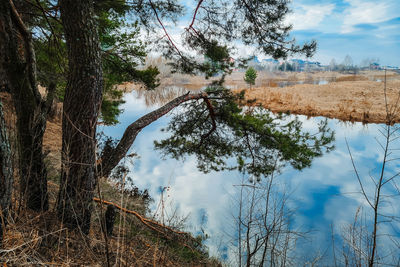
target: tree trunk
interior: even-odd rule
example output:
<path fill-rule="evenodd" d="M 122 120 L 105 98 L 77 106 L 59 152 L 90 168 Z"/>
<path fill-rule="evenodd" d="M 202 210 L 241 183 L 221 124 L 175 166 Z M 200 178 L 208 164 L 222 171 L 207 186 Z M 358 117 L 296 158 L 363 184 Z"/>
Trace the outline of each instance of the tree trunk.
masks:
<path fill-rule="evenodd" d="M 6 131 L 6 127 L 4 117 L 1 100 L 0 101 L 0 246 L 3 238 L 3 232 L 7 222 L 8 211 L 11 203 L 11 196 L 13 184 L 13 172 L 11 160 L 11 150 Z"/>
<path fill-rule="evenodd" d="M 42 100 L 37 87 L 36 80 L 36 65 L 35 56 L 32 44 L 31 35 L 27 30 L 12 1 L 1 1 L 0 6 L 0 74 L 5 75 L 2 79 L 3 86 L 7 88 L 11 93 L 17 116 L 17 133 L 18 131 L 20 189 L 28 208 L 35 210 L 48 210 L 47 182 L 47 175 L 42 148 L 42 142 L 46 124 L 46 117 L 54 94 L 54 90 L 48 93 L 47 101 Z"/>
<path fill-rule="evenodd" d="M 79 228 L 87 234 L 90 228 L 91 209 L 93 194 L 96 183 L 95 162 L 95 145 L 96 127 L 102 96 L 103 81 L 100 50 L 96 24 L 93 8 L 93 1 L 87 0 L 60 0 L 61 17 L 64 29 L 68 51 L 69 67 L 69 72 L 63 108 L 64 110 L 62 132 L 62 170 L 58 206 L 58 213 L 63 222 L 70 228 Z"/>

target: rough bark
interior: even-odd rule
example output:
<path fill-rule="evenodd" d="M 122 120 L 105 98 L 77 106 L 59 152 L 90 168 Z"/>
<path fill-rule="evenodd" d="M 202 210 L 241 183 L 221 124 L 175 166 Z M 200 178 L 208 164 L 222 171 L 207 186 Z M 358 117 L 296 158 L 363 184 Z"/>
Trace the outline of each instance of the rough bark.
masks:
<path fill-rule="evenodd" d="M 61 0 L 60 5 L 62 23 L 64 28 L 68 51 L 69 71 L 63 109 L 62 144 L 62 170 L 58 206 L 58 213 L 63 222 L 70 228 L 79 228 L 87 234 L 90 228 L 91 207 L 96 180 L 95 165 L 95 145 L 96 127 L 102 96 L 103 83 L 100 50 L 96 24 L 93 8 L 93 1 L 87 0 L 78 1 L 74 0 Z"/>
<path fill-rule="evenodd" d="M 13 185 L 13 170 L 11 160 L 11 150 L 6 131 L 6 127 L 5 123 L 1 100 L 0 101 L 0 246 L 3 238 L 3 232 L 7 222 L 8 211 L 11 203 L 11 196 Z"/>
<path fill-rule="evenodd" d="M 187 101 L 199 99 L 207 99 L 207 93 L 198 93 L 196 94 L 186 94 L 176 98 L 163 106 L 143 116 L 128 126 L 123 135 L 123 136 L 115 148 L 109 150 L 103 154 L 99 164 L 98 168 L 101 173 L 101 176 L 106 177 L 110 175 L 112 171 L 126 155 L 129 149 L 132 145 L 136 138 L 136 137 L 141 130 L 150 124 L 166 114 L 173 109 L 183 103 Z"/>
<path fill-rule="evenodd" d="M 46 118 L 54 94 L 54 90 L 48 93 L 47 101 L 42 99 L 38 90 L 36 82 L 36 66 L 35 55 L 32 44 L 31 33 L 27 30 L 12 1 L 10 0 L 5 0 L 0 2 L 0 73 L 2 76 L 2 86 L 7 88 L 11 93 L 17 116 L 17 131 L 18 133 L 20 189 L 25 201 L 27 207 L 34 210 L 48 210 L 47 182 L 47 175 L 42 148 L 42 142 L 44 133 L 46 126 Z M 54 89 L 55 85 L 50 87 Z"/>

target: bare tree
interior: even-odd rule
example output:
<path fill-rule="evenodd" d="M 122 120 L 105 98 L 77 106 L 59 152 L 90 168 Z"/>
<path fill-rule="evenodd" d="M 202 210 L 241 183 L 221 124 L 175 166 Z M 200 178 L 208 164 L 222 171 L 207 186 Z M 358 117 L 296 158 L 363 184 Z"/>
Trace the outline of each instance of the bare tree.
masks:
<path fill-rule="evenodd" d="M 329 70 L 331 71 L 335 71 L 337 68 L 337 64 L 335 59 L 333 58 L 332 58 L 329 64 Z"/>
<path fill-rule="evenodd" d="M 350 70 L 353 66 L 353 60 L 350 55 L 346 55 L 345 59 L 344 57 L 343 65 L 344 65 L 346 70 Z"/>
<path fill-rule="evenodd" d="M 279 186 L 274 179 L 274 174 L 264 179 L 250 179 L 248 183 L 243 179 L 239 186 L 238 214 L 235 218 L 236 227 L 235 240 L 235 246 L 237 250 L 238 262 L 237 266 L 290 266 L 294 264 L 293 252 L 296 244 L 296 240 L 304 234 L 291 228 L 289 223 L 293 213 L 287 206 L 288 196 L 284 190 L 280 190 Z"/>
<path fill-rule="evenodd" d="M 383 140 L 376 139 L 382 151 L 382 160 L 378 175 L 376 177 L 370 176 L 368 180 L 363 178 L 356 167 L 354 159 L 346 139 L 346 142 L 350 157 L 360 188 L 362 197 L 364 198 L 366 204 L 357 210 L 353 224 L 346 228 L 343 235 L 344 242 L 342 251 L 343 259 L 343 263 L 347 266 L 366 266 L 371 267 L 388 263 L 385 261 L 392 261 L 391 253 L 378 244 L 385 238 L 396 242 L 397 238 L 389 233 L 381 233 L 381 229 L 384 224 L 390 224 L 394 222 L 400 222 L 399 216 L 395 214 L 389 213 L 385 210 L 392 205 L 396 204 L 392 202 L 396 196 L 389 192 L 395 192 L 398 188 L 396 181 L 400 175 L 400 172 L 393 173 L 389 170 L 390 164 L 395 164 L 400 156 L 395 154 L 400 150 L 392 145 L 399 139 L 399 132 L 400 128 L 394 124 L 394 119 L 399 110 L 400 92 L 392 104 L 387 98 L 386 85 L 386 74 L 385 72 L 384 93 L 385 97 L 386 119 L 386 123 L 380 130 Z M 372 214 L 372 221 L 366 219 L 366 217 L 363 213 L 364 209 L 367 214 Z M 389 247 L 389 243 L 385 242 L 386 247 Z M 381 253 L 378 248 L 382 249 Z M 399 260 L 397 255 L 397 261 Z"/>

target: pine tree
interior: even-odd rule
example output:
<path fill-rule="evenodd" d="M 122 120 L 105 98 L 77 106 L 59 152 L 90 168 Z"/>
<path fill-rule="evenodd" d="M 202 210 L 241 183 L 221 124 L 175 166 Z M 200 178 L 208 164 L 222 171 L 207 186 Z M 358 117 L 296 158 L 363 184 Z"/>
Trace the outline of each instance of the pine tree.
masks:
<path fill-rule="evenodd" d="M 7 224 L 8 211 L 11 203 L 11 198 L 13 182 L 13 169 L 11 161 L 11 150 L 7 134 L 2 104 L 0 99 L 0 248 L 3 236 L 3 230 Z"/>
<path fill-rule="evenodd" d="M 255 81 L 257 76 L 257 72 L 256 71 L 253 67 L 249 67 L 245 73 L 244 80 L 247 84 L 249 84 L 251 90 L 251 86 L 254 85 L 255 85 Z"/>
<path fill-rule="evenodd" d="M 11 94 L 17 117 L 18 152 L 19 162 L 20 190 L 23 196 L 27 207 L 34 210 L 48 210 L 47 182 L 47 173 L 44 161 L 43 148 L 43 137 L 46 127 L 46 120 L 53 100 L 55 85 L 51 83 L 48 88 L 48 93 L 46 98 L 42 98 L 39 92 L 37 82 L 37 69 L 35 52 L 32 40 L 32 34 L 28 29 L 25 24 L 12 1 L 0 1 L 0 71 L 5 77 L 1 77 L 7 92 L 8 90 Z M 14 1 L 17 6 L 23 8 L 26 3 L 23 1 Z"/>

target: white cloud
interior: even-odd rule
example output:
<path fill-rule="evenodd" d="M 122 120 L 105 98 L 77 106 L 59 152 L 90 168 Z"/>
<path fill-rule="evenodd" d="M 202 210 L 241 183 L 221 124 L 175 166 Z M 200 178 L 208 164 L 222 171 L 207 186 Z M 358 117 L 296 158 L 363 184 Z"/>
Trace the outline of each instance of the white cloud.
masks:
<path fill-rule="evenodd" d="M 138 98 L 136 93 L 132 92 L 124 95 L 124 99 L 125 103 L 122 107 L 123 111 L 132 114 L 138 114 L 143 115 L 155 108 L 156 107 L 147 107 L 145 101 L 143 101 L 143 99 Z M 133 84 L 128 84 L 127 87 L 133 86 Z"/>
<path fill-rule="evenodd" d="M 320 25 L 324 18 L 330 15 L 335 7 L 335 4 L 326 4 L 324 5 L 321 4 L 317 5 L 299 5 L 295 7 L 294 12 L 287 17 L 287 22 L 293 24 L 295 30 L 315 29 Z"/>
<path fill-rule="evenodd" d="M 364 24 L 377 23 L 386 21 L 399 15 L 393 12 L 396 8 L 396 3 L 392 1 L 373 1 L 351 0 L 345 1 L 350 4 L 350 7 L 345 11 L 343 20 L 343 24 L 341 30 L 342 33 L 349 33 L 355 31 L 355 25 L 360 24 Z"/>

